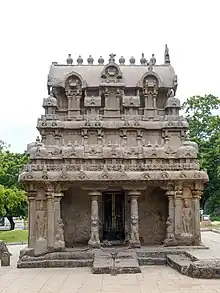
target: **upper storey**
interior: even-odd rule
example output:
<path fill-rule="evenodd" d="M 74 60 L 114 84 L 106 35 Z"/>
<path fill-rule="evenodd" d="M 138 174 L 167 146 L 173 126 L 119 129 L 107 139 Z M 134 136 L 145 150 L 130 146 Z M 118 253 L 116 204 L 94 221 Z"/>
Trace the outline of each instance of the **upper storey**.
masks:
<path fill-rule="evenodd" d="M 143 83 L 147 75 L 154 76 L 157 81 L 158 88 L 162 88 L 173 89 L 175 93 L 177 86 L 177 77 L 173 68 L 170 63 L 170 59 L 168 47 L 166 45 L 164 55 L 164 64 L 158 65 L 157 66 L 155 57 L 153 53 L 148 63 L 143 53 L 139 64 L 136 64 L 135 58 L 131 57 L 129 61 L 130 64 L 126 65 L 124 57 L 120 57 L 117 63 L 114 54 L 110 54 L 110 58 L 106 64 L 102 56 L 98 60 L 98 64 L 94 64 L 94 60 L 90 55 L 85 65 L 81 56 L 79 56 L 75 65 L 70 53 L 68 57 L 66 65 L 60 64 L 56 62 L 52 63 L 48 77 L 48 86 L 49 92 L 51 87 L 55 88 L 58 87 L 66 88 L 68 78 L 74 75 L 78 77 L 82 87 L 82 89 L 91 88 L 98 88 L 106 83 L 109 85 L 114 84 L 117 86 L 123 86 L 126 88 L 136 88 L 143 87 Z"/>

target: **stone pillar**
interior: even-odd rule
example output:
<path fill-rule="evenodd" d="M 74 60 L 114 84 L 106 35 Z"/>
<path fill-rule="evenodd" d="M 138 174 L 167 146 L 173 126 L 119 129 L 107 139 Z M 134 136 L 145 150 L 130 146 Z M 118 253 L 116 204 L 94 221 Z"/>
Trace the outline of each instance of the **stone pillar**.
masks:
<path fill-rule="evenodd" d="M 176 240 L 174 234 L 175 222 L 174 197 L 174 191 L 166 191 L 166 194 L 168 198 L 168 216 L 166 224 L 167 228 L 166 233 L 166 238 L 164 242 L 164 244 L 168 246 L 175 245 L 176 245 Z"/>
<path fill-rule="evenodd" d="M 101 192 L 97 191 L 93 191 L 89 192 L 89 197 L 91 197 L 91 233 L 89 243 L 88 243 L 90 247 L 95 248 L 100 248 L 99 229 L 99 210 L 98 201 L 101 195 Z"/>
<path fill-rule="evenodd" d="M 175 219 L 174 224 L 175 222 L 175 227 L 174 231 L 175 233 L 175 237 L 180 238 L 182 230 L 182 199 L 183 191 L 182 186 L 175 186 L 175 204 Z"/>
<path fill-rule="evenodd" d="M 138 206 L 138 199 L 141 194 L 141 192 L 139 191 L 133 190 L 128 192 L 128 196 L 131 198 L 130 211 L 131 220 L 130 235 L 129 243 L 131 248 L 136 248 L 140 247 L 139 232 L 139 225 Z"/>
<path fill-rule="evenodd" d="M 53 192 L 49 191 L 47 193 L 47 228 L 47 244 L 49 249 L 54 247 L 54 201 Z"/>
<path fill-rule="evenodd" d="M 193 206 L 194 216 L 193 235 L 194 239 L 193 241 L 194 245 L 200 245 L 201 243 L 200 223 L 200 201 L 201 195 L 203 191 L 201 190 L 194 190 L 192 191 L 193 199 Z"/>
<path fill-rule="evenodd" d="M 36 240 L 36 192 L 34 191 L 29 191 L 28 194 L 28 247 L 31 248 L 35 248 Z"/>
<path fill-rule="evenodd" d="M 64 233 L 64 227 L 63 222 L 61 218 L 60 205 L 61 198 L 63 197 L 63 193 L 54 193 L 54 233 L 55 237 L 54 242 L 54 248 L 57 249 L 61 249 L 65 248 Z"/>

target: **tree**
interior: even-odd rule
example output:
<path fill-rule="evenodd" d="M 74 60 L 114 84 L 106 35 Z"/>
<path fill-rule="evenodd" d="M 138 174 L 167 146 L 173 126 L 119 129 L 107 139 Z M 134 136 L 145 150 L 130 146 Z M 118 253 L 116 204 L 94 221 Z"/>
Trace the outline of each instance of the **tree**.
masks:
<path fill-rule="evenodd" d="M 0 141 L 0 216 L 5 216 L 9 221 L 11 226 L 10 229 L 13 230 L 15 226 L 13 219 L 13 217 L 27 217 L 27 199 L 26 194 L 18 182 L 18 177 L 20 169 L 28 162 L 28 158 L 26 153 L 22 154 L 10 152 L 9 147 L 6 143 Z"/>
<path fill-rule="evenodd" d="M 198 159 L 201 167 L 202 168 L 207 170 L 209 177 L 209 182 L 205 185 L 204 195 L 201 201 L 203 208 L 205 203 L 209 198 L 210 208 L 209 212 L 215 212 L 216 208 L 220 206 L 220 117 L 218 114 L 220 110 L 220 100 L 218 97 L 211 95 L 206 95 L 204 96 L 193 96 L 188 99 L 183 105 L 189 125 L 189 138 L 197 143 L 199 147 Z"/>
<path fill-rule="evenodd" d="M 26 217 L 27 215 L 27 197 L 25 191 L 17 188 L 17 187 L 8 188 L 1 185 L 0 186 L 0 215 L 3 216 L 7 217 L 10 223 L 10 230 L 14 230 L 15 226 L 15 224 L 13 220 L 13 217 Z"/>

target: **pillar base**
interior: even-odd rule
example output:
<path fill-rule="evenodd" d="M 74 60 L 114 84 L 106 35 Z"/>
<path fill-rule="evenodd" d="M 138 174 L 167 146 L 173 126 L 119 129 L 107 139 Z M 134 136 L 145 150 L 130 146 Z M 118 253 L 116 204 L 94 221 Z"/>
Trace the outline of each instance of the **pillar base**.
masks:
<path fill-rule="evenodd" d="M 168 246 L 166 247 L 171 246 L 176 246 L 177 245 L 177 241 L 174 236 L 173 237 L 165 239 L 164 242 L 164 246 Z"/>
<path fill-rule="evenodd" d="M 41 254 L 46 252 L 47 250 L 47 240 L 43 238 L 41 238 L 37 240 L 36 241 L 35 254 Z"/>
<path fill-rule="evenodd" d="M 54 248 L 55 249 L 57 249 L 55 250 L 60 249 L 58 250 L 63 249 L 65 248 L 65 242 L 61 241 L 57 241 L 56 243 L 55 241 Z"/>
<path fill-rule="evenodd" d="M 99 242 L 91 240 L 89 240 L 88 245 L 90 248 L 100 248 L 100 240 Z"/>
<path fill-rule="evenodd" d="M 136 241 L 131 241 L 130 239 L 129 243 L 129 247 L 132 248 L 140 248 L 141 247 L 140 242 Z"/>

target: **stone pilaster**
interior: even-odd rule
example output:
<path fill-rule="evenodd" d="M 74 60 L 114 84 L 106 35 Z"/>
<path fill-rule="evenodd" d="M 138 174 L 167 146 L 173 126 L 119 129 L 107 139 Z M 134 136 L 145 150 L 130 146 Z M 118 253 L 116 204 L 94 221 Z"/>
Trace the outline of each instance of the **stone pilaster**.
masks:
<path fill-rule="evenodd" d="M 174 191 L 172 191 L 168 190 L 167 192 L 166 190 L 166 194 L 168 198 L 168 216 L 166 224 L 167 228 L 166 233 L 166 238 L 164 242 L 165 245 L 167 246 L 176 245 L 176 240 L 174 235 L 175 223 L 175 214 L 174 197 Z"/>
<path fill-rule="evenodd" d="M 64 234 L 64 227 L 63 222 L 61 218 L 60 205 L 61 198 L 63 197 L 63 193 L 54 193 L 54 229 L 55 233 L 54 246 L 55 249 L 62 249 L 65 247 Z"/>
<path fill-rule="evenodd" d="M 51 191 L 49 191 L 46 193 L 47 197 L 47 244 L 49 249 L 54 247 L 54 212 L 54 199 L 53 192 Z"/>
<path fill-rule="evenodd" d="M 178 186 L 180 185 L 176 186 L 175 187 L 174 201 L 175 209 L 175 219 L 174 221 L 175 225 L 174 232 L 176 237 L 179 238 L 180 238 L 182 230 L 182 199 L 183 191 L 182 186 Z"/>
<path fill-rule="evenodd" d="M 192 191 L 193 199 L 193 204 L 194 218 L 193 229 L 194 245 L 200 245 L 201 243 L 200 223 L 200 201 L 201 195 L 203 191 L 201 190 L 194 190 Z"/>
<path fill-rule="evenodd" d="M 140 247 L 139 232 L 139 220 L 138 201 L 139 196 L 140 198 L 141 193 L 140 191 L 133 190 L 128 192 L 128 196 L 129 196 L 131 200 L 130 209 L 131 220 L 130 235 L 129 243 L 131 248 L 136 248 Z"/>
<path fill-rule="evenodd" d="M 99 207 L 98 202 L 101 195 L 101 192 L 97 191 L 91 191 L 90 193 L 89 191 L 89 196 L 91 199 L 91 233 L 89 243 L 88 243 L 90 247 L 95 248 L 100 248 L 99 229 Z"/>
<path fill-rule="evenodd" d="M 28 247 L 31 248 L 35 248 L 36 240 L 36 192 L 34 191 L 29 191 L 28 194 Z"/>

